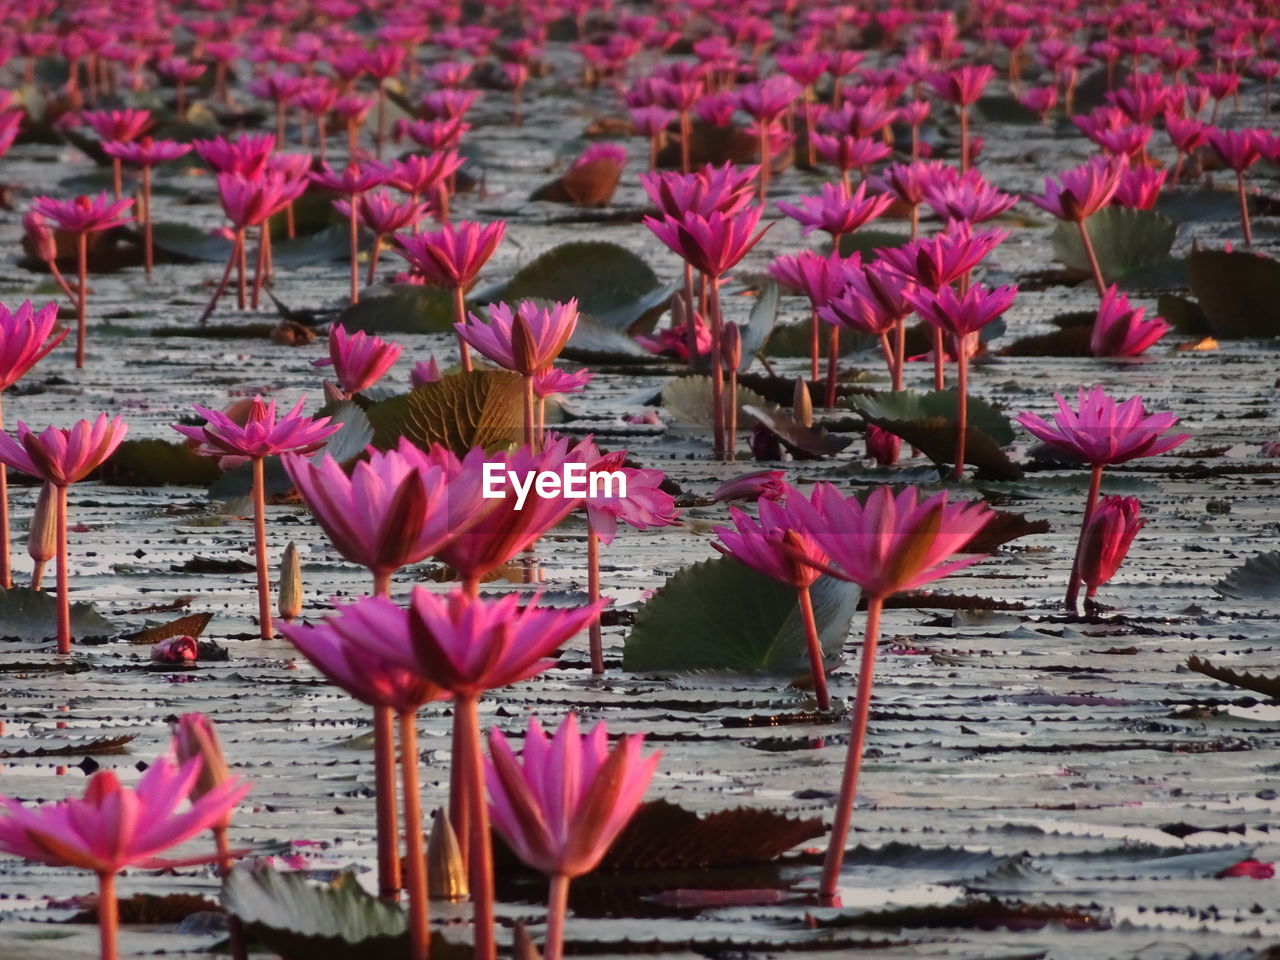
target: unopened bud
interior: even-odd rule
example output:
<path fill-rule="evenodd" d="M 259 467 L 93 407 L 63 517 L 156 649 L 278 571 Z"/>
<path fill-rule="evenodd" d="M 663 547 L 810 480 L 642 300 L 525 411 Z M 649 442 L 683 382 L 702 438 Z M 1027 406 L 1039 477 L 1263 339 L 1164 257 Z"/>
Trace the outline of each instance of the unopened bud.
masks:
<path fill-rule="evenodd" d="M 793 398 L 793 415 L 796 421 L 806 427 L 812 426 L 813 418 L 813 404 L 808 385 L 803 378 L 797 378 Z"/>
<path fill-rule="evenodd" d="M 530 376 L 536 372 L 537 360 L 537 353 L 535 339 L 522 310 L 517 309 L 513 315 L 511 331 L 511 352 L 517 372 L 525 376 Z"/>
<path fill-rule="evenodd" d="M 292 620 L 300 615 L 303 605 L 300 560 L 295 544 L 290 541 L 283 554 L 280 571 L 278 611 L 281 619 Z"/>
<path fill-rule="evenodd" d="M 56 259 L 57 251 L 56 242 L 52 231 L 41 214 L 30 212 L 23 217 L 23 223 L 27 240 L 30 246 L 31 253 L 37 258 L 47 263 Z"/>
<path fill-rule="evenodd" d="M 458 901 L 466 899 L 469 895 L 466 869 L 462 861 L 461 848 L 450 821 L 444 810 L 437 807 L 432 816 L 432 826 L 427 849 L 427 870 L 430 898 L 440 900 Z"/>
<path fill-rule="evenodd" d="M 721 345 L 721 361 L 725 370 L 731 373 L 736 373 L 742 365 L 742 342 L 740 329 L 735 322 L 727 322 L 722 332 Z"/>
<path fill-rule="evenodd" d="M 39 590 L 45 565 L 56 556 L 57 540 L 55 499 L 58 493 L 54 485 L 46 482 L 41 489 L 31 523 L 28 540 L 27 550 L 34 563 L 31 588 Z"/>
<path fill-rule="evenodd" d="M 198 799 L 228 780 L 231 776 L 214 723 L 203 714 L 195 712 L 181 715 L 172 725 L 174 751 L 180 764 L 197 757 L 201 760 L 201 767 L 192 791 L 193 798 Z"/>

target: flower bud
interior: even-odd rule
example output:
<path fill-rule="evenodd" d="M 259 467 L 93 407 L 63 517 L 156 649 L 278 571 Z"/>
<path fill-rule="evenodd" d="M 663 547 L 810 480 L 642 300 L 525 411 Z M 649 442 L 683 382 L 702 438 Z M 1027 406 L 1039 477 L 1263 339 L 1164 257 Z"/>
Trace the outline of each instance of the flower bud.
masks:
<path fill-rule="evenodd" d="M 48 226 L 43 216 L 34 212 L 28 212 L 23 219 L 26 239 L 29 245 L 32 255 L 47 263 L 56 259 L 57 253 L 56 243 L 53 232 Z"/>
<path fill-rule="evenodd" d="M 42 487 L 37 501 L 30 528 L 27 550 L 34 563 L 32 579 L 32 589 L 39 589 L 45 565 L 56 556 L 57 542 L 55 499 L 58 491 L 52 484 L 46 482 Z"/>
<path fill-rule="evenodd" d="M 466 899 L 469 895 L 466 869 L 462 861 L 460 845 L 445 810 L 437 808 L 432 814 L 432 826 L 427 848 L 427 871 L 430 898 L 438 900 L 458 901 Z"/>
<path fill-rule="evenodd" d="M 201 713 L 189 713 L 181 716 L 172 725 L 174 752 L 179 763 L 184 763 L 198 756 L 202 762 L 200 772 L 192 791 L 192 797 L 198 799 L 229 779 L 231 775 L 213 721 Z"/>
<path fill-rule="evenodd" d="M 721 362 L 726 372 L 735 373 L 741 368 L 742 358 L 742 343 L 740 330 L 737 324 L 733 322 L 726 323 L 722 332 L 721 347 Z"/>
<path fill-rule="evenodd" d="M 1094 596 L 1097 588 L 1111 579 L 1125 558 L 1134 538 L 1146 521 L 1140 517 L 1140 502 L 1134 497 L 1104 496 L 1099 500 L 1082 533 L 1079 557 L 1079 575 L 1088 588 L 1088 596 Z"/>
<path fill-rule="evenodd" d="M 191 636 L 181 636 L 167 639 L 155 644 L 151 648 L 151 660 L 156 663 L 173 664 L 194 663 L 198 658 L 198 642 Z"/>
<path fill-rule="evenodd" d="M 803 378 L 797 378 L 793 398 L 793 415 L 796 421 L 806 427 L 812 426 L 813 420 L 813 409 L 812 400 L 808 385 Z"/>
<path fill-rule="evenodd" d="M 886 466 L 896 463 L 900 449 L 900 442 L 899 438 L 874 424 L 869 424 L 866 433 L 866 443 L 867 455 L 881 465 Z"/>
<path fill-rule="evenodd" d="M 298 552 L 294 543 L 290 542 L 284 551 L 281 562 L 278 607 L 280 618 L 290 621 L 300 615 L 303 601 L 300 562 Z"/>

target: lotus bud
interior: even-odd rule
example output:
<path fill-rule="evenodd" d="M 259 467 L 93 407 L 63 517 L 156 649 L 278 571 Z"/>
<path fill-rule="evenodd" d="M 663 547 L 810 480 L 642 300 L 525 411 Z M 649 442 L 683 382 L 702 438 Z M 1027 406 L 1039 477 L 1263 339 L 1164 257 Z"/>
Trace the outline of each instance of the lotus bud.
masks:
<path fill-rule="evenodd" d="M 1134 538 L 1146 521 L 1140 515 L 1141 503 L 1134 497 L 1106 496 L 1101 498 L 1091 514 L 1082 534 L 1079 559 L 1079 575 L 1088 588 L 1088 596 L 1092 597 L 1099 587 L 1110 580 L 1124 560 Z"/>
<path fill-rule="evenodd" d="M 57 540 L 55 501 L 57 494 L 56 488 L 51 483 L 44 483 L 37 501 L 30 528 L 27 550 L 33 561 L 32 589 L 39 590 L 45 565 L 56 556 Z"/>
<path fill-rule="evenodd" d="M 886 466 L 894 464 L 897 460 L 900 450 L 900 440 L 894 435 L 874 424 L 869 424 L 866 433 L 866 443 L 867 455 L 876 461 L 879 465 Z"/>
<path fill-rule="evenodd" d="M 802 378 L 797 378 L 793 399 L 793 415 L 796 421 L 806 427 L 812 426 L 813 420 L 813 408 L 811 395 L 806 381 Z"/>
<path fill-rule="evenodd" d="M 334 405 L 343 403 L 349 400 L 349 397 L 338 385 L 326 379 L 323 383 L 323 393 L 326 405 Z"/>
<path fill-rule="evenodd" d="M 151 660 L 157 663 L 174 664 L 193 663 L 199 658 L 198 643 L 193 637 L 187 636 L 168 638 L 151 647 Z"/>
<path fill-rule="evenodd" d="M 462 860 L 460 844 L 449 820 L 443 809 L 439 808 L 432 813 L 432 826 L 428 842 L 427 854 L 429 894 L 432 899 L 454 901 L 465 900 L 469 895 L 466 867 Z"/>
<path fill-rule="evenodd" d="M 184 763 L 196 757 L 202 759 L 201 768 L 192 792 L 194 798 L 202 797 L 231 777 L 214 723 L 202 713 L 195 712 L 181 715 L 172 725 L 174 751 L 179 762 Z"/>
<path fill-rule="evenodd" d="M 731 373 L 736 372 L 741 367 L 742 359 L 742 340 L 740 330 L 737 324 L 733 322 L 726 323 L 722 332 L 721 347 L 721 361 L 725 370 Z"/>
<path fill-rule="evenodd" d="M 47 263 L 56 259 L 57 253 L 56 241 L 53 233 L 42 216 L 34 212 L 29 212 L 24 216 L 23 221 L 27 241 L 33 256 Z"/>
<path fill-rule="evenodd" d="M 542 954 L 529 933 L 524 921 L 517 921 L 513 930 L 513 944 L 512 953 L 514 960 L 542 960 Z"/>
<path fill-rule="evenodd" d="M 299 616 L 302 609 L 303 595 L 299 554 L 294 543 L 290 542 L 284 551 L 281 562 L 278 607 L 280 617 L 285 620 L 291 620 Z"/>
<path fill-rule="evenodd" d="M 415 389 L 429 383 L 439 380 L 441 376 L 441 372 L 435 357 L 433 356 L 424 361 L 420 361 L 415 364 L 410 373 L 411 386 Z"/>
<path fill-rule="evenodd" d="M 522 311 L 518 308 L 513 314 L 511 332 L 511 350 L 516 371 L 524 376 L 531 376 L 536 372 L 537 362 L 537 350 L 534 336 Z"/>

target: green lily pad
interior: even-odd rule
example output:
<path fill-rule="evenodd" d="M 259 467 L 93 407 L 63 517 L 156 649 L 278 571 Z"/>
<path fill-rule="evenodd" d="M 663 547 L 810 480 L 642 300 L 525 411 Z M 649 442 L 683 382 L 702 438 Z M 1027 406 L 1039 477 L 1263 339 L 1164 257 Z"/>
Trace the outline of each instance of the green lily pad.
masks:
<path fill-rule="evenodd" d="M 350 242 L 348 230 L 345 225 L 334 224 L 316 232 L 291 238 L 283 235 L 272 240 L 271 255 L 274 268 L 292 268 L 341 260 L 348 260 L 350 255 Z M 357 246 L 362 250 L 370 248 L 373 242 L 369 233 L 361 232 Z"/>
<path fill-rule="evenodd" d="M 33 641 L 51 640 L 57 638 L 57 601 L 54 593 L 34 590 L 28 587 L 15 587 L 0 591 L 0 638 Z M 71 637 L 76 640 L 112 636 L 115 630 L 111 623 L 101 615 L 91 602 L 72 602 L 71 607 Z"/>
<path fill-rule="evenodd" d="M 1004 95 L 989 95 L 978 99 L 976 106 L 981 118 L 988 122 L 1027 125 L 1040 125 L 1040 115 L 1022 105 L 1015 97 Z"/>
<path fill-rule="evenodd" d="M 596 321 L 606 327 L 631 334 L 651 332 L 658 320 L 670 305 L 672 299 L 681 288 L 682 284 L 678 282 L 655 287 L 647 293 L 628 303 L 595 316 Z"/>
<path fill-rule="evenodd" d="M 99 477 L 105 482 L 118 485 L 151 487 L 169 485 L 206 487 L 218 478 L 220 472 L 215 460 L 199 454 L 191 447 L 180 441 L 171 441 L 157 438 L 125 439 L 102 468 Z"/>
<path fill-rule="evenodd" d="M 254 870 L 241 866 L 234 869 L 223 883 L 222 900 L 226 910 L 241 921 L 250 937 L 285 960 L 401 960 L 408 955 L 407 914 L 398 906 L 387 904 L 363 890 L 351 872 L 344 873 L 331 883 L 322 886 L 299 872 L 279 872 L 266 868 Z M 433 933 L 430 954 L 431 960 L 465 960 L 471 949 L 448 943 L 439 933 Z"/>
<path fill-rule="evenodd" d="M 373 430 L 373 443 L 379 450 L 394 447 L 402 436 L 425 449 L 438 442 L 460 456 L 477 444 L 487 450 L 505 449 L 523 440 L 523 384 L 520 375 L 498 370 L 475 370 L 447 375 L 436 381 L 374 404 L 365 411 Z"/>
<path fill-rule="evenodd" d="M 1169 322 L 1178 333 L 1193 336 L 1207 336 L 1212 334 L 1213 330 L 1201 306 L 1193 300 L 1185 297 L 1169 294 L 1159 296 L 1157 303 L 1157 314 Z"/>
<path fill-rule="evenodd" d="M 1178 229 L 1175 222 L 1156 212 L 1118 207 L 1106 207 L 1085 221 L 1105 282 L 1119 282 L 1136 271 L 1157 266 L 1168 260 Z M 1055 257 L 1070 269 L 1087 276 L 1091 271 L 1087 255 L 1076 224 L 1063 221 L 1056 225 L 1050 237 Z"/>
<path fill-rule="evenodd" d="M 1270 551 L 1251 557 L 1216 584 L 1214 589 L 1221 595 L 1230 599 L 1280 601 L 1280 551 Z"/>
<path fill-rule="evenodd" d="M 921 394 L 914 391 L 884 392 L 869 396 L 851 397 L 850 404 L 854 409 L 869 418 L 906 421 L 938 417 L 955 423 L 959 409 L 957 391 L 947 390 Z M 980 429 L 989 437 L 1001 446 L 1013 443 L 1016 435 L 1011 422 L 992 404 L 970 395 L 966 404 L 969 425 Z"/>
<path fill-rule="evenodd" d="M 739 367 L 740 371 L 746 370 L 752 363 L 757 353 L 761 351 L 770 340 L 776 325 L 780 301 L 780 291 L 776 282 L 768 282 L 757 296 L 750 312 L 748 322 L 741 331 L 742 341 L 742 361 Z"/>
<path fill-rule="evenodd" d="M 671 416 L 675 425 L 710 429 L 714 422 L 712 399 L 711 377 L 704 375 L 678 377 L 662 388 L 661 403 Z M 737 392 L 739 428 L 748 428 L 756 421 L 745 409 L 748 405 L 763 408 L 768 405 L 764 398 L 751 389 L 739 385 Z"/>
<path fill-rule="evenodd" d="M 879 249 L 898 248 L 910 242 L 910 236 L 894 232 L 875 230 L 860 230 L 850 234 L 842 235 L 839 240 L 840 255 L 847 257 L 855 253 L 861 253 L 865 261 L 873 261 L 877 258 Z"/>
<path fill-rule="evenodd" d="M 444 289 L 415 284 L 394 284 L 389 287 L 389 292 L 375 296 L 366 296 L 343 309 L 336 320 L 349 332 L 362 331 L 370 334 L 407 333 L 453 333 L 455 318 L 452 292 Z"/>
<path fill-rule="evenodd" d="M 1280 294 L 1280 261 L 1248 252 L 1197 250 L 1190 254 L 1188 262 L 1192 292 L 1202 308 L 1210 331 L 1219 338 L 1266 338 L 1280 336 L 1280 316 L 1275 307 Z"/>
<path fill-rule="evenodd" d="M 662 358 L 647 350 L 620 329 L 601 323 L 598 319 L 586 314 L 580 314 L 573 334 L 560 354 L 566 359 L 587 363 L 630 364 L 649 364 L 666 362 Z"/>
<path fill-rule="evenodd" d="M 210 233 L 185 223 L 156 222 L 152 227 L 154 248 L 187 261 L 225 264 L 230 256 L 232 245 L 231 241 L 220 235 Z"/>
<path fill-rule="evenodd" d="M 639 613 L 624 648 L 624 669 L 637 672 L 713 670 L 785 675 L 807 669 L 806 643 L 796 591 L 730 558 L 722 557 L 688 565 L 666 581 Z M 857 607 L 859 591 L 855 585 L 823 576 L 810 587 L 822 649 L 830 658 L 839 658 Z"/>
<path fill-rule="evenodd" d="M 511 303 L 528 299 L 564 302 L 576 297 L 581 310 L 598 318 L 609 318 L 624 330 L 639 317 L 626 318 L 626 314 L 619 313 L 651 294 L 660 286 L 657 276 L 645 261 L 624 247 L 612 242 L 591 240 L 565 243 L 545 252 L 523 267 L 503 288 L 499 298 Z"/>

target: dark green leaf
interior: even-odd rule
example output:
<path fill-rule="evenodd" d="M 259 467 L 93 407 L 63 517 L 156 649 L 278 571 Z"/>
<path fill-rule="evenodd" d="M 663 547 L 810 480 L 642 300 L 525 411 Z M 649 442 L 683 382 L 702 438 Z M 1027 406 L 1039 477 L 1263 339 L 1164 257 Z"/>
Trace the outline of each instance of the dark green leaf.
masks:
<path fill-rule="evenodd" d="M 187 261 L 225 264 L 230 256 L 232 246 L 231 241 L 220 235 L 214 234 L 185 223 L 158 222 L 153 224 L 153 243 L 156 249 Z"/>
<path fill-rule="evenodd" d="M 510 302 L 531 299 L 565 302 L 576 297 L 581 310 L 597 317 L 608 317 L 635 304 L 638 300 L 651 294 L 660 284 L 652 269 L 640 257 L 620 245 L 605 241 L 575 241 L 560 245 L 542 254 L 526 265 L 510 280 L 501 293 L 500 299 Z"/>
<path fill-rule="evenodd" d="M 1157 302 L 1157 314 L 1169 322 L 1178 333 L 1193 336 L 1209 336 L 1212 332 L 1208 320 L 1199 304 L 1189 298 L 1168 294 L 1160 296 Z"/>
<path fill-rule="evenodd" d="M 620 329 L 603 324 L 586 313 L 580 314 L 574 333 L 562 351 L 562 356 L 566 359 L 589 363 L 625 364 L 632 363 L 662 363 L 663 359 L 645 349 Z"/>
<path fill-rule="evenodd" d="M 1156 212 L 1117 207 L 1107 207 L 1090 217 L 1085 223 L 1106 283 L 1116 282 L 1142 268 L 1154 267 L 1167 261 L 1177 233 L 1177 224 Z M 1091 274 L 1088 258 L 1076 224 L 1062 221 L 1056 225 L 1051 236 L 1055 257 L 1066 266 L 1084 275 Z"/>
<path fill-rule="evenodd" d="M 955 390 L 933 391 L 923 394 L 909 391 L 883 392 L 870 396 L 857 396 L 848 401 L 853 408 L 869 418 L 905 421 L 938 417 L 955 424 L 959 409 L 958 394 Z M 969 394 L 966 405 L 969 424 L 980 429 L 1000 446 L 1014 443 L 1015 433 L 1011 422 L 993 405 Z"/>
<path fill-rule="evenodd" d="M 711 377 L 704 375 L 692 375 L 675 379 L 663 387 L 660 400 L 677 425 L 705 428 L 711 428 L 714 422 Z M 737 395 L 740 429 L 754 425 L 754 418 L 745 412 L 746 406 L 766 407 L 767 403 L 762 397 L 749 388 L 739 385 Z"/>
<path fill-rule="evenodd" d="M 1275 308 L 1280 296 L 1280 261 L 1253 253 L 1198 250 L 1192 252 L 1188 259 L 1191 288 L 1203 311 L 1213 335 L 1220 338 L 1260 338 L 1280 336 L 1280 312 Z"/>
<path fill-rule="evenodd" d="M 793 457 L 800 459 L 817 459 L 835 455 L 853 442 L 851 437 L 833 435 L 821 426 L 806 426 L 797 421 L 790 412 L 777 408 L 765 408 L 748 404 L 742 409 L 776 437 Z"/>
<path fill-rule="evenodd" d="M 639 612 L 624 649 L 624 669 L 637 672 L 725 670 L 749 673 L 785 674 L 807 670 L 806 644 L 796 591 L 730 558 L 722 557 L 687 566 L 668 579 Z M 819 635 L 827 657 L 839 658 L 858 602 L 857 586 L 823 576 L 811 588 Z"/>
<path fill-rule="evenodd" d="M 362 331 L 373 334 L 404 333 L 453 333 L 455 317 L 452 293 L 445 289 L 413 284 L 397 284 L 391 286 L 386 294 L 362 297 L 359 302 L 346 306 L 336 320 L 349 332 Z"/>
<path fill-rule="evenodd" d="M 840 255 L 848 257 L 854 253 L 862 253 L 865 262 L 875 260 L 880 249 L 901 247 L 910 241 L 909 236 L 898 233 L 875 230 L 860 230 L 850 234 L 841 235 L 839 242 Z"/>
<path fill-rule="evenodd" d="M 53 640 L 57 635 L 57 600 L 53 593 L 16 586 L 8 590 L 0 590 L 0 638 L 28 641 Z M 107 637 L 115 633 L 112 624 L 101 615 L 93 604 L 87 602 L 71 603 L 71 635 L 73 639 Z"/>
<path fill-rule="evenodd" d="M 116 485 L 151 486 L 173 485 L 206 487 L 217 479 L 220 472 L 215 460 L 199 454 L 184 442 L 152 438 L 142 439 L 125 439 L 101 469 L 100 478 L 105 482 Z"/>
<path fill-rule="evenodd" d="M 1236 671 L 1229 668 L 1216 666 L 1209 661 L 1192 655 L 1187 662 L 1187 666 L 1194 671 L 1224 683 L 1263 694 L 1274 699 L 1280 699 L 1280 676 L 1268 676 Z"/>
<path fill-rule="evenodd" d="M 1215 585 L 1215 590 L 1224 597 L 1245 600 L 1267 600 L 1280 603 L 1280 551 L 1271 551 L 1259 554 L 1246 560 L 1244 564 L 1231 572 Z"/>

